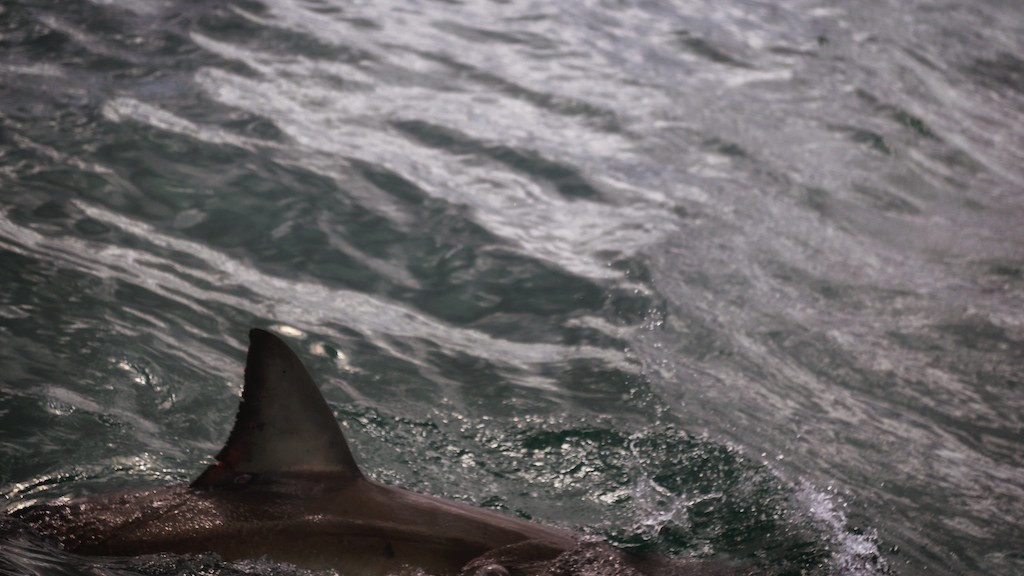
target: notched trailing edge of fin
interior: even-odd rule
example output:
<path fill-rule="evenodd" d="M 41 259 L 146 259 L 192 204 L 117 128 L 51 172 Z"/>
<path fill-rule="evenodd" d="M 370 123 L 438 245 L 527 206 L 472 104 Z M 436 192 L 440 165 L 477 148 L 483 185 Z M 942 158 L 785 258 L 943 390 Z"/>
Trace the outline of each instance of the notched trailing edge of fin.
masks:
<path fill-rule="evenodd" d="M 216 456 L 218 462 L 208 467 L 190 486 L 201 489 L 220 489 L 240 486 L 259 475 L 283 472 L 326 472 L 352 477 L 361 477 L 360 472 L 333 413 L 303 363 L 285 342 L 270 332 L 254 328 L 249 333 L 250 344 L 247 356 L 244 386 L 235 423 L 226 444 Z"/>

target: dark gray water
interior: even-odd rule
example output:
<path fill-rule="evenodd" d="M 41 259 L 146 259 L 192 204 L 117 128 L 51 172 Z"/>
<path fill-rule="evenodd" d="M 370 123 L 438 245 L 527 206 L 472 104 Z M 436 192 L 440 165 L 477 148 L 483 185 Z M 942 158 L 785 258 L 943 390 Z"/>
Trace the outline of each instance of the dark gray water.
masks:
<path fill-rule="evenodd" d="M 597 534 L 622 545 L 673 556 L 729 559 L 783 574 L 1024 574 L 1024 11 L 1016 1 L 529 3 L 97 0 L 90 2 L 4 2 L 0 7 L 0 479 L 7 506 L 97 491 L 187 481 L 216 453 L 233 420 L 249 326 L 273 327 L 301 350 L 336 411 L 364 468 L 382 481 Z M 110 561 L 76 558 L 7 526 L 0 548 L 0 572 L 16 574 L 238 574 L 288 570 L 264 561 L 228 565 L 210 557 Z"/>

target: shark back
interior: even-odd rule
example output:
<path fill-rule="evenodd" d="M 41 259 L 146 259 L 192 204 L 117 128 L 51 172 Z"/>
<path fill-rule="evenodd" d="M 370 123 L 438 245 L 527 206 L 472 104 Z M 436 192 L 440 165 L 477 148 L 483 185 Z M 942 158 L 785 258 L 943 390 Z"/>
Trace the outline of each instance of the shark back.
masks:
<path fill-rule="evenodd" d="M 136 556 L 160 552 L 181 553 L 216 552 L 227 560 L 265 557 L 314 568 L 331 568 L 347 575 L 426 574 L 452 576 L 662 576 L 750 574 L 738 567 L 639 556 L 569 532 L 458 503 L 382 485 L 361 474 L 333 414 L 301 360 L 281 339 L 264 330 L 252 329 L 245 373 L 245 385 L 233 430 L 216 459 L 192 484 L 17 507 L 10 515 L 60 543 L 66 550 L 89 555 Z"/>

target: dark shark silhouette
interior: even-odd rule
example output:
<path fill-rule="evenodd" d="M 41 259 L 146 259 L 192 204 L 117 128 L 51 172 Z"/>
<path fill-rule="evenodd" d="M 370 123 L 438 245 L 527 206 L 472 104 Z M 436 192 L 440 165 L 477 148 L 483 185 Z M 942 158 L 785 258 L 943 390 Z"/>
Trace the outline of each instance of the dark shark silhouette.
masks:
<path fill-rule="evenodd" d="M 733 567 L 638 556 L 563 529 L 540 525 L 490 511 L 381 485 L 361 473 L 333 414 L 301 360 L 281 339 L 265 330 L 252 329 L 245 373 L 245 384 L 234 428 L 216 459 L 190 486 L 179 486 L 24 507 L 11 514 L 71 552 L 87 555 L 134 556 L 155 553 L 217 553 L 227 560 L 264 557 L 308 567 L 335 568 L 345 575 L 416 574 L 475 576 L 564 575 L 616 576 L 738 573 Z"/>

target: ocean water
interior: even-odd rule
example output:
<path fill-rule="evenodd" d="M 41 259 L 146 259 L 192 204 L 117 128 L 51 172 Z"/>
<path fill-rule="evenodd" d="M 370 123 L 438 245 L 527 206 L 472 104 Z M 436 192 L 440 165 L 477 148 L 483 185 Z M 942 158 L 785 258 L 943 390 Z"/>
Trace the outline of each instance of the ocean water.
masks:
<path fill-rule="evenodd" d="M 188 481 L 211 461 L 234 421 L 249 327 L 274 328 L 306 357 L 367 473 L 387 483 L 588 532 L 625 546 L 681 557 L 729 559 L 777 574 L 1024 574 L 1024 12 L 1018 2 L 1000 0 L 495 2 L 289 0 L 12 2 L 0 3 L 0 504 L 5 510 L 39 500 Z M 295 572 L 266 560 L 226 564 L 215 557 L 77 558 L 5 521 L 0 540 L 0 572 L 7 574 L 258 574 Z"/>

